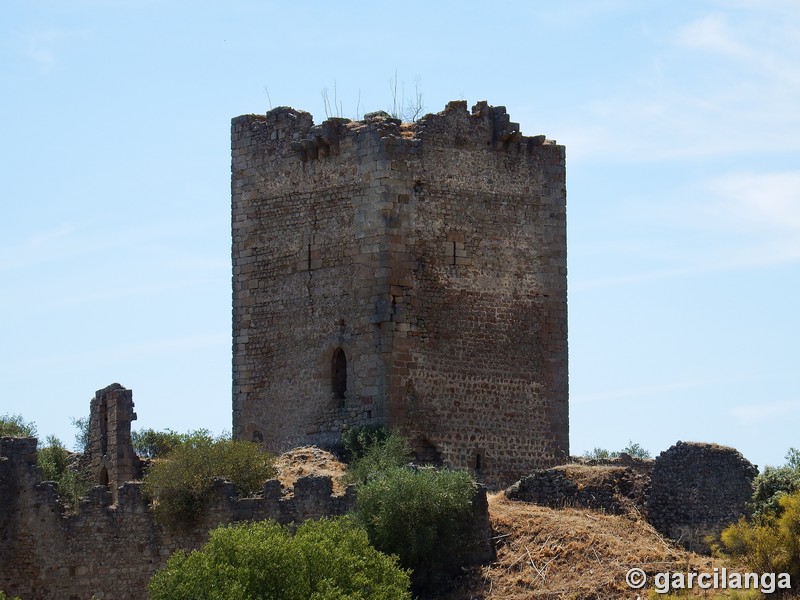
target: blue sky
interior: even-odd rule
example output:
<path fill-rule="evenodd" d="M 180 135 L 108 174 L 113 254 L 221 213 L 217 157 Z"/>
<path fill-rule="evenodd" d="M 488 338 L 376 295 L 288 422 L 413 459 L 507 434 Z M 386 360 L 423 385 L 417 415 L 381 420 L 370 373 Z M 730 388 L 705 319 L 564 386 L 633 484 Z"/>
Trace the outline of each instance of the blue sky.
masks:
<path fill-rule="evenodd" d="M 575 454 L 600 446 L 617 450 L 633 439 L 656 454 L 679 440 L 712 441 L 734 446 L 756 464 L 780 464 L 789 446 L 798 446 L 800 319 L 800 7 L 795 0 L 484 2 L 174 2 L 151 0 L 7 0 L 0 9 L 0 356 L 0 413 L 18 413 L 71 444 L 70 417 L 85 416 L 94 391 L 115 381 L 133 389 L 140 427 L 230 430 L 230 118 L 287 104 L 325 118 L 322 90 L 338 98 L 345 116 L 390 107 L 394 73 L 409 97 L 418 79 L 427 112 L 438 112 L 452 98 L 505 106 L 526 135 L 546 134 L 567 146 L 569 263 L 571 446 Z"/>

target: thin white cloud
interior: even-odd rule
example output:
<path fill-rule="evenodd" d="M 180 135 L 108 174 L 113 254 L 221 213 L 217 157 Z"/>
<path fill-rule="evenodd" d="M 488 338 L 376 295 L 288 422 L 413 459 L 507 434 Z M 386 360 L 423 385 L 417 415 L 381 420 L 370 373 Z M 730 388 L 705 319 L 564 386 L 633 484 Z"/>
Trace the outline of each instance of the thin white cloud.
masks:
<path fill-rule="evenodd" d="M 764 173 L 740 172 L 727 174 L 708 181 L 705 186 L 716 199 L 708 208 L 711 217 L 724 224 L 748 231 L 758 230 L 777 233 L 787 233 L 800 235 L 800 171 L 792 172 Z"/>
<path fill-rule="evenodd" d="M 57 30 L 58 29 L 43 29 L 17 36 L 17 44 L 23 56 L 45 71 L 51 70 L 58 64 L 60 55 L 64 48 L 65 44 L 71 43 L 76 39 L 86 36 L 88 32 L 84 30 L 76 31 Z"/>
<path fill-rule="evenodd" d="M 56 369 L 83 368 L 87 365 L 97 366 L 123 364 L 129 361 L 144 357 L 160 363 L 175 360 L 175 356 L 183 351 L 191 351 L 203 348 L 224 348 L 230 346 L 230 332 L 208 332 L 160 339 L 149 342 L 136 342 L 111 345 L 97 349 L 81 351 L 75 351 L 32 357 L 23 356 L 18 360 L 7 361 L 0 366 L 0 374 L 7 376 L 8 373 L 35 368 L 52 370 Z"/>
<path fill-rule="evenodd" d="M 738 30 L 732 27 L 728 18 L 718 14 L 711 14 L 687 24 L 678 31 L 676 41 L 677 45 L 712 53 L 734 59 L 753 73 L 768 77 L 776 86 L 786 85 L 796 89 L 800 84 L 800 67 L 796 62 L 799 50 L 796 36 L 799 28 L 788 25 L 778 15 L 774 15 L 775 22 L 770 26 L 757 21 L 753 24 L 743 22 L 738 24 Z M 763 40 L 763 31 L 757 31 L 756 27 L 768 28 L 771 37 Z"/>
<path fill-rule="evenodd" d="M 719 383 L 718 381 L 706 380 L 693 380 L 691 381 L 677 382 L 606 391 L 574 396 L 570 397 L 570 401 L 577 404 L 610 401 L 631 398 L 639 398 L 682 390 L 697 388 Z"/>
<path fill-rule="evenodd" d="M 728 268 L 775 265 L 800 261 L 800 171 L 767 173 L 735 172 L 714 178 L 702 184 L 701 189 L 709 199 L 699 207 L 697 214 L 700 221 L 708 231 L 720 231 L 729 235 L 729 247 L 718 261 L 720 268 Z"/>
<path fill-rule="evenodd" d="M 701 49 L 739 58 L 752 58 L 752 50 L 737 40 L 730 28 L 727 21 L 721 14 L 710 14 L 685 25 L 678 31 L 677 38 L 678 44 L 693 48 Z"/>
<path fill-rule="evenodd" d="M 800 408 L 800 401 L 784 401 L 780 402 L 737 406 L 729 410 L 729 415 L 735 419 L 741 425 L 749 425 L 773 419 L 782 415 L 795 414 Z"/>
<path fill-rule="evenodd" d="M 662 190 L 647 202 L 637 202 L 625 206 L 625 214 L 642 233 L 642 239 L 628 240 L 628 246 L 600 248 L 603 253 L 619 255 L 634 252 L 638 256 L 647 256 L 660 267 L 638 272 L 622 271 L 617 274 L 590 279 L 570 277 L 570 292 L 702 275 L 712 273 L 800 263 L 800 171 L 780 172 L 732 172 L 675 189 Z M 670 233 L 666 242 L 646 237 L 654 222 Z M 691 239 L 693 243 L 674 244 L 674 239 Z"/>
<path fill-rule="evenodd" d="M 136 297 L 163 297 L 168 292 L 191 289 L 207 289 L 219 283 L 217 279 L 207 278 L 183 280 L 155 283 L 147 285 L 111 287 L 112 288 L 102 287 L 94 292 L 54 298 L 41 305 L 43 309 L 52 310 L 61 309 L 74 306 L 99 303 L 122 298 L 130 299 Z"/>
<path fill-rule="evenodd" d="M 758 147 L 775 151 L 800 151 L 800 29 L 799 13 L 788 5 L 778 5 L 767 13 L 754 9 L 707 14 L 669 31 L 654 33 L 649 67 L 633 73 L 621 71 L 619 80 L 611 82 L 618 91 L 571 109 L 569 118 L 556 128 L 558 140 L 567 144 L 570 159 L 628 163 L 654 162 L 752 153 Z"/>
<path fill-rule="evenodd" d="M 145 249 L 148 244 L 161 243 L 176 249 L 174 254 L 166 257 L 160 263 L 179 266 L 182 260 L 191 261 L 193 270 L 203 267 L 216 270 L 221 266 L 218 260 L 180 254 L 181 245 L 176 237 L 176 231 L 185 236 L 190 236 L 195 229 L 205 227 L 205 223 L 186 221 L 159 221 L 138 225 L 120 226 L 116 223 L 96 222 L 76 227 L 68 223 L 61 224 L 39 231 L 30 233 L 27 238 L 16 243 L 0 241 L 0 271 L 27 268 L 40 264 L 60 262 L 98 253 L 108 255 L 121 249 Z M 189 261 L 182 266 L 189 267 Z"/>

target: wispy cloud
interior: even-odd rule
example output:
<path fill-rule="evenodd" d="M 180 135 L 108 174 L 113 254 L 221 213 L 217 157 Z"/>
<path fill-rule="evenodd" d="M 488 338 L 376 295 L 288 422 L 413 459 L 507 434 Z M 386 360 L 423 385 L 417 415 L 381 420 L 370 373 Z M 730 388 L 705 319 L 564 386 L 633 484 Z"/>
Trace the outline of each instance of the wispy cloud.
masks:
<path fill-rule="evenodd" d="M 772 172 L 745 172 L 737 171 L 694 182 L 677 189 L 661 190 L 647 201 L 624 206 L 624 213 L 642 233 L 640 238 L 628 241 L 628 246 L 599 248 L 606 255 L 626 256 L 634 252 L 636 256 L 648 257 L 648 264 L 655 265 L 644 271 L 622 271 L 617 274 L 594 278 L 570 279 L 570 290 L 574 292 L 621 285 L 634 285 L 646 282 L 702 275 L 712 273 L 800 263 L 800 171 Z M 662 238 L 648 237 L 647 232 L 652 230 L 655 222 L 660 229 Z M 675 240 L 689 240 L 679 244 Z"/>
<path fill-rule="evenodd" d="M 795 60 L 798 54 L 797 29 L 782 19 L 780 14 L 773 15 L 774 22 L 766 26 L 762 21 L 740 22 L 736 27 L 732 26 L 729 18 L 720 14 L 709 14 L 685 25 L 677 32 L 676 41 L 678 45 L 723 56 L 737 60 L 742 66 L 762 76 L 769 76 L 775 84 L 786 84 L 796 88 L 800 85 L 800 67 Z M 770 38 L 764 39 L 763 32 L 756 28 L 765 28 L 772 34 Z M 791 11 L 796 14 L 796 5 Z"/>
<path fill-rule="evenodd" d="M 769 173 L 734 172 L 708 180 L 700 187 L 710 199 L 698 208 L 700 218 L 707 230 L 727 232 L 735 244 L 727 252 L 719 268 L 742 266 L 766 266 L 800 261 L 800 171 Z"/>
<path fill-rule="evenodd" d="M 587 160 L 624 163 L 640 163 L 753 153 L 756 146 L 774 151 L 800 151 L 800 23 L 795 5 L 775 5 L 770 12 L 743 8 L 704 15 L 670 30 L 655 32 L 650 50 L 650 68 L 642 67 L 635 71 L 621 71 L 612 91 L 570 111 L 570 119 L 558 127 L 558 140 L 566 143 L 573 161 Z"/>
<path fill-rule="evenodd" d="M 211 278 L 198 278 L 149 284 L 147 285 L 107 287 L 102 287 L 93 292 L 54 298 L 42 303 L 41 308 L 49 310 L 62 309 L 80 305 L 101 303 L 116 299 L 127 299 L 144 297 L 155 298 L 165 297 L 168 293 L 183 290 L 194 289 L 199 290 L 211 288 L 219 284 L 219 280 Z"/>
<path fill-rule="evenodd" d="M 569 400 L 574 403 L 587 403 L 611 401 L 632 398 L 640 398 L 683 390 L 691 389 L 713 385 L 719 383 L 718 381 L 708 380 L 694 380 L 690 381 L 657 384 L 630 388 L 626 388 L 573 396 Z"/>
<path fill-rule="evenodd" d="M 84 37 L 89 33 L 85 30 L 71 30 L 71 31 L 49 28 L 16 35 L 16 44 L 23 56 L 43 70 L 47 71 L 51 70 L 57 66 L 61 54 L 66 44 L 72 43 L 77 39 Z"/>
<path fill-rule="evenodd" d="M 780 402 L 747 405 L 743 405 L 732 408 L 728 413 L 741 425 L 750 425 L 772 419 L 781 415 L 796 414 L 800 406 L 800 401 L 784 401 Z"/>
<path fill-rule="evenodd" d="M 36 369 L 54 370 L 63 369 L 81 369 L 88 365 L 97 366 L 125 364 L 132 360 L 145 358 L 152 362 L 174 361 L 176 356 L 184 351 L 192 351 L 204 348 L 226 349 L 230 347 L 230 331 L 222 332 L 206 332 L 182 336 L 168 337 L 146 342 L 133 342 L 117 344 L 110 343 L 106 346 L 90 350 L 72 350 L 68 352 L 48 354 L 40 354 L 34 357 L 25 356 L 7 361 L 0 366 L 0 372 L 4 375 L 13 371 Z"/>
<path fill-rule="evenodd" d="M 770 173 L 734 172 L 710 180 L 704 185 L 715 199 L 708 207 L 709 216 L 724 225 L 747 231 L 764 231 L 772 233 L 784 233 L 800 235 L 800 171 Z"/>
<path fill-rule="evenodd" d="M 16 242 L 0 240 L 0 271 L 25 268 L 46 263 L 56 263 L 91 255 L 109 256 L 120 250 L 128 251 L 133 248 L 143 252 L 151 244 L 165 244 L 167 248 L 176 249 L 173 253 L 163 253 L 159 264 L 195 270 L 218 270 L 223 263 L 215 257 L 199 256 L 186 253 L 179 236 L 190 238 L 197 227 L 205 227 L 205 223 L 168 220 L 122 226 L 118 223 L 100 222 L 84 223 L 79 227 L 67 222 L 29 233 L 26 238 Z"/>
<path fill-rule="evenodd" d="M 679 30 L 676 38 L 678 43 L 685 46 L 715 52 L 733 57 L 749 59 L 753 57 L 754 53 L 751 48 L 746 46 L 736 39 L 728 24 L 727 19 L 719 14 L 709 14 L 685 25 Z"/>

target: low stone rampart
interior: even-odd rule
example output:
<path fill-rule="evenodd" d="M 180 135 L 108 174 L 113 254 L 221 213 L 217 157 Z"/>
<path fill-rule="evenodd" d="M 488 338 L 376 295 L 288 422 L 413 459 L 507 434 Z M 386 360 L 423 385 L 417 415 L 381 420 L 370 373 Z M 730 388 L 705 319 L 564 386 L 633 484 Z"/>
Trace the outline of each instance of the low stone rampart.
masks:
<path fill-rule="evenodd" d="M 355 495 L 351 487 L 342 495 L 333 494 L 331 477 L 309 476 L 296 480 L 292 494 L 285 494 L 277 480 L 267 481 L 258 497 L 240 498 L 231 482 L 217 480 L 207 499 L 205 512 L 189 527 L 174 530 L 161 526 L 155 519 L 149 503 L 143 496 L 141 482 L 127 482 L 117 489 L 117 503 L 106 486 L 95 486 L 74 513 L 66 513 L 53 482 L 42 482 L 36 463 L 36 438 L 1 438 L 0 443 L 0 590 L 27 600 L 144 600 L 147 582 L 176 549 L 198 549 L 207 539 L 209 531 L 218 525 L 249 520 L 273 519 L 281 523 L 299 522 L 312 518 L 345 514 L 354 506 Z"/>

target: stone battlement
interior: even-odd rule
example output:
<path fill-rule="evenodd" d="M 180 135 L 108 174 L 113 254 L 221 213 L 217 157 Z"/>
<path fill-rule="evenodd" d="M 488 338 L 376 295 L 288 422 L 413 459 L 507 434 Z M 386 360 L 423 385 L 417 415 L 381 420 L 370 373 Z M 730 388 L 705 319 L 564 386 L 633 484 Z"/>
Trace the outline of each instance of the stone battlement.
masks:
<path fill-rule="evenodd" d="M 278 479 L 266 481 L 260 493 L 252 497 L 240 497 L 232 483 L 218 479 L 206 497 L 203 511 L 193 523 L 177 528 L 166 527 L 157 522 L 148 499 L 143 496 L 141 481 L 126 481 L 118 486 L 111 484 L 132 464 L 130 440 L 130 419 L 134 417 L 132 393 L 117 383 L 97 392 L 91 403 L 89 469 L 95 485 L 74 511 L 67 511 L 59 496 L 56 483 L 43 481 L 37 463 L 37 439 L 0 437 L 0 590 L 27 600 L 61 600 L 65 598 L 113 598 L 117 600 L 143 600 L 148 580 L 176 549 L 197 549 L 207 540 L 209 531 L 220 525 L 242 521 L 272 519 L 284 524 L 328 516 L 343 515 L 353 508 L 355 500 L 354 488 L 347 488 L 344 494 L 334 494 L 331 477 L 308 476 L 297 479 L 292 490 L 283 489 Z M 108 447 L 113 444 L 119 449 L 110 457 Z M 129 458 L 121 463 L 120 456 Z"/>
<path fill-rule="evenodd" d="M 284 524 L 332 514 L 343 514 L 353 507 L 355 489 L 350 485 L 343 494 L 334 494 L 332 477 L 310 475 L 297 479 L 292 489 L 284 489 L 277 479 L 267 480 L 257 496 L 240 497 L 233 483 L 218 478 L 206 499 L 205 513 L 214 521 L 221 523 L 249 520 L 272 519 Z M 40 471 L 36 468 L 38 439 L 34 438 L 15 438 L 5 437 L 0 439 L 0 480 L 11 489 L 26 486 L 35 497 L 39 509 L 61 515 L 64 523 L 97 514 L 98 508 L 105 508 L 118 513 L 141 513 L 150 511 L 150 502 L 142 495 L 142 481 L 128 481 L 117 487 L 117 501 L 107 485 L 94 485 L 88 496 L 81 499 L 76 512 L 66 512 L 59 496 L 56 483 L 42 480 Z M 13 499 L 8 495 L 0 497 L 0 506 Z"/>
<path fill-rule="evenodd" d="M 295 157 L 302 161 L 330 158 L 349 151 L 376 138 L 383 140 L 383 147 L 388 154 L 418 150 L 424 144 L 462 148 L 468 146 L 518 153 L 534 152 L 541 145 L 555 145 L 555 141 L 546 139 L 545 135 L 525 136 L 521 134 L 519 124 L 511 121 L 504 106 L 490 107 L 486 101 L 477 102 L 468 113 L 466 101 L 452 101 L 439 113 L 426 115 L 414 123 L 404 123 L 382 111 L 368 113 L 359 121 L 338 117 L 329 118 L 318 125 L 314 125 L 312 116 L 307 112 L 283 106 L 271 110 L 265 115 L 243 115 L 232 120 L 234 135 L 249 129 L 268 153 L 284 158 Z"/>

